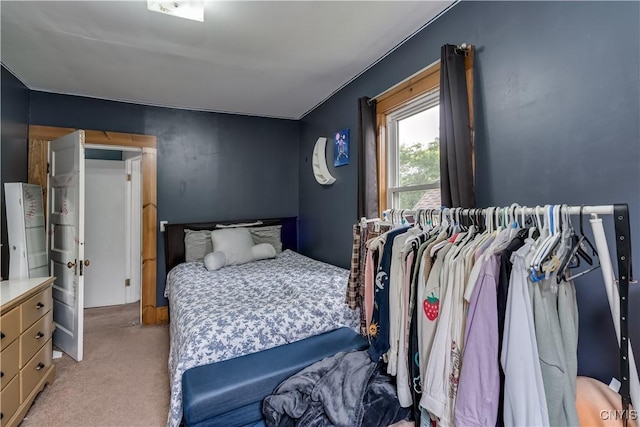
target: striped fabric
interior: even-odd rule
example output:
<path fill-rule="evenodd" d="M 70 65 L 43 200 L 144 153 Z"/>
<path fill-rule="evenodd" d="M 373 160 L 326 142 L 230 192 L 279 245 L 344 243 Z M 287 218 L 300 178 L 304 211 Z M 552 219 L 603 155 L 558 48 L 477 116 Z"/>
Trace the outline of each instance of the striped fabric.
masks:
<path fill-rule="evenodd" d="M 346 297 L 345 301 L 350 308 L 355 310 L 360 307 L 360 264 L 361 242 L 361 228 L 359 224 L 353 224 L 353 242 L 352 251 L 350 272 L 348 280 Z"/>
<path fill-rule="evenodd" d="M 363 305 L 365 288 L 365 280 L 364 276 L 366 255 L 367 249 L 366 242 L 389 230 L 390 226 L 380 226 L 376 228 L 374 223 L 370 223 L 363 227 L 358 223 L 353 225 L 353 242 L 350 272 L 347 289 L 346 300 L 347 305 L 352 309 L 360 309 L 360 333 L 364 336 L 368 335 L 366 323 L 365 313 Z"/>

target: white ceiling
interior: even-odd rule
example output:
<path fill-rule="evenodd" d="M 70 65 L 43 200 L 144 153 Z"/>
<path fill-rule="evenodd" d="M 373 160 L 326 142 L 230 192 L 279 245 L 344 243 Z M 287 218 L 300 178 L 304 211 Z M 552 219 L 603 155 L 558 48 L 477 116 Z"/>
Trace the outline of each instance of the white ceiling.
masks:
<path fill-rule="evenodd" d="M 30 89 L 153 105 L 284 118 L 299 118 L 374 63 L 450 5 L 453 1 L 206 1 L 204 24 L 147 11 L 146 1 L 117 2 L 113 1 L 5 1 L 1 3 L 1 62 L 22 80 Z"/>

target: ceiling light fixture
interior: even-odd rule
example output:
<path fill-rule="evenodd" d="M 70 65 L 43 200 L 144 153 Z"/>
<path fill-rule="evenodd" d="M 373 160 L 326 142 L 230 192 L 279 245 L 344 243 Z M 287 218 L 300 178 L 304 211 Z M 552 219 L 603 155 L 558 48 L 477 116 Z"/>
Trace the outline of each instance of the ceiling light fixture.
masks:
<path fill-rule="evenodd" d="M 197 21 L 202 22 L 204 21 L 204 0 L 186 1 L 179 0 L 169 1 L 157 1 L 147 0 L 148 10 L 162 13 L 174 16 Z"/>

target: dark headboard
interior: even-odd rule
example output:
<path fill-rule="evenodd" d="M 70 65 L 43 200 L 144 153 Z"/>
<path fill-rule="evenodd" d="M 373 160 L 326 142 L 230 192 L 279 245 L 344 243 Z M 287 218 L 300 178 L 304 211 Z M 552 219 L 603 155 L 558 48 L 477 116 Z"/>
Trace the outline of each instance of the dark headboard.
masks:
<path fill-rule="evenodd" d="M 258 221 L 263 222 L 258 226 L 277 225 L 282 225 L 281 237 L 283 249 L 298 250 L 298 217 L 287 217 L 285 218 L 239 220 L 196 223 L 169 224 L 165 225 L 164 239 L 165 245 L 165 264 L 167 273 L 175 266 L 185 261 L 185 247 L 184 245 L 185 229 L 198 230 L 213 230 L 217 224 L 251 223 Z"/>

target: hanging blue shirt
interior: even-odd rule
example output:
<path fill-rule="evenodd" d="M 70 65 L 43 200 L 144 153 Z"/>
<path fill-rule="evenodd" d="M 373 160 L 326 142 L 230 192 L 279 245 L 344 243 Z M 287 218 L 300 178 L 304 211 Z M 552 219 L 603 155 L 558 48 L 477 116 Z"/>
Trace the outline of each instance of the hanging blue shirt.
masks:
<path fill-rule="evenodd" d="M 386 235 L 386 242 L 383 249 L 375 279 L 375 287 L 374 304 L 372 316 L 371 326 L 369 331 L 371 342 L 368 352 L 372 361 L 376 362 L 390 349 L 389 340 L 389 333 L 390 329 L 389 318 L 389 286 L 393 241 L 395 237 L 407 231 L 411 227 L 403 227 L 389 231 Z"/>

